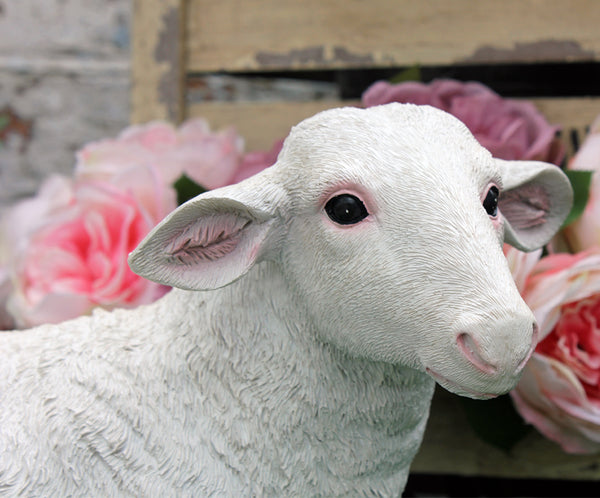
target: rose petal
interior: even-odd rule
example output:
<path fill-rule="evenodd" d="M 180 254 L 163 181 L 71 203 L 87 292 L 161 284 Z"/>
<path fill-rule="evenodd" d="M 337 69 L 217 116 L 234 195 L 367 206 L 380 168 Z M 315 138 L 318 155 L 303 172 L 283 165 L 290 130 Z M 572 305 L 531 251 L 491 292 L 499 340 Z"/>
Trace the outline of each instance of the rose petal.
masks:
<path fill-rule="evenodd" d="M 600 411 L 588 402 L 581 384 L 573 373 L 564 364 L 535 353 L 529 363 L 518 386 L 511 394 L 516 407 L 525 420 L 532 424 L 548 438 L 559 443 L 568 453 L 588 453 L 600 450 Z"/>

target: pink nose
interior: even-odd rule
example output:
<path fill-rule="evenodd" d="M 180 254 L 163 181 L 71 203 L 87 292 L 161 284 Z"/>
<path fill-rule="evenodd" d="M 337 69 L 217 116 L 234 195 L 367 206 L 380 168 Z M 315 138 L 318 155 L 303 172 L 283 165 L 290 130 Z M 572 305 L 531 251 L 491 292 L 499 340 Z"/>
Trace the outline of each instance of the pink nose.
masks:
<path fill-rule="evenodd" d="M 477 341 L 472 335 L 466 332 L 463 332 L 457 335 L 457 343 L 460 350 L 467 360 L 479 370 L 484 373 L 491 375 L 495 374 L 498 370 L 498 366 L 491 361 L 485 358 Z M 525 366 L 527 362 L 533 353 L 537 344 L 538 338 L 538 325 L 533 323 L 532 343 L 528 351 L 518 364 L 516 368 L 516 373 L 520 372 Z"/>
<path fill-rule="evenodd" d="M 483 358 L 480 352 L 478 342 L 469 334 L 464 332 L 457 335 L 457 343 L 464 356 L 479 370 L 487 374 L 492 375 L 497 372 L 497 366 Z"/>

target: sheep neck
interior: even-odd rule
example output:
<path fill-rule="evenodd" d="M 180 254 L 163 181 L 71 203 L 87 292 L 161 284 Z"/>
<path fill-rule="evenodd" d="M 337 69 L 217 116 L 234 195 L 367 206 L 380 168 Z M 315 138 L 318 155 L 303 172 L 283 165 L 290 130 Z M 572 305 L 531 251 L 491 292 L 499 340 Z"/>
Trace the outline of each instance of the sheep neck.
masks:
<path fill-rule="evenodd" d="M 273 475 L 252 482 L 272 482 L 275 491 L 298 481 L 312 493 L 325 482 L 338 492 L 341 485 L 354 489 L 378 489 L 394 492 L 404 486 L 410 463 L 421 442 L 434 384 L 427 376 L 412 369 L 350 357 L 318 340 L 316 331 L 279 274 L 275 265 L 262 264 L 236 283 L 217 291 L 205 292 L 174 291 L 169 307 L 184 306 L 192 316 L 188 323 L 211 324 L 210 330 L 200 332 L 194 326 L 182 334 L 188 339 L 186 356 L 189 368 L 208 402 L 200 404 L 204 416 L 219 421 L 219 427 L 212 426 L 211 430 L 241 449 L 243 456 L 227 463 L 243 474 L 271 467 Z"/>

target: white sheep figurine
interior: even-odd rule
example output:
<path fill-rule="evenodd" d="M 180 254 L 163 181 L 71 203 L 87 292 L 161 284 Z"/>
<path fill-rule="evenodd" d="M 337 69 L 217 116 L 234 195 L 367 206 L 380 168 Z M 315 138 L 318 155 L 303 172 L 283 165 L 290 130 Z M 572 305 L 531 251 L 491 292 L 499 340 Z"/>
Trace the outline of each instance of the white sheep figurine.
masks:
<path fill-rule="evenodd" d="M 532 314 L 519 296 L 502 251 L 503 240 L 527 251 L 545 244 L 560 226 L 570 206 L 572 194 L 566 177 L 552 164 L 495 160 L 456 118 L 427 106 L 392 104 L 368 109 L 344 108 L 322 112 L 293 128 L 275 166 L 241 183 L 205 193 L 184 204 L 159 224 L 130 256 L 131 269 L 148 278 L 177 288 L 155 303 L 132 310 L 102 311 L 64 323 L 0 334 L 0 494 L 38 496 L 397 496 L 404 490 L 411 461 L 422 441 L 435 381 L 456 394 L 487 399 L 512 389 L 535 344 L 537 327 Z"/>

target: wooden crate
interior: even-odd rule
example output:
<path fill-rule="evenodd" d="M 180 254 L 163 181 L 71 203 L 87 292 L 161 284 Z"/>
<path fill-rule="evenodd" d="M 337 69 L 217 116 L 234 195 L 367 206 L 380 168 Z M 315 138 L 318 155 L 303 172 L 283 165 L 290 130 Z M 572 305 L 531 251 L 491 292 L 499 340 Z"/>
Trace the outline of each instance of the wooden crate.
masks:
<path fill-rule="evenodd" d="M 292 125 L 322 109 L 357 103 L 334 99 L 317 101 L 205 102 L 188 103 L 188 95 L 194 75 L 217 73 L 250 73 L 281 72 L 291 78 L 300 71 L 405 67 L 415 64 L 445 66 L 503 64 L 573 63 L 578 62 L 600 63 L 600 0 L 419 0 L 296 0 L 135 0 L 133 58 L 132 121 L 138 123 L 160 118 L 178 122 L 190 117 L 205 116 L 214 128 L 233 124 L 246 139 L 248 149 L 267 149 L 276 138 L 284 137 Z M 600 457 L 576 457 L 565 454 L 555 445 L 533 432 L 508 455 L 485 444 L 473 434 L 455 397 L 437 392 L 428 429 L 421 451 L 412 466 L 415 473 L 445 473 L 459 475 L 585 479 L 600 479 Z M 581 133 L 600 112 L 600 99 L 595 97 L 533 99 L 549 121 Z"/>
<path fill-rule="evenodd" d="M 178 122 L 189 117 L 204 116 L 216 127 L 233 124 L 246 139 L 249 150 L 268 148 L 274 139 L 286 135 L 292 125 L 320 110 L 355 103 L 336 100 L 306 102 L 210 102 L 187 104 L 189 84 L 195 74 L 280 71 L 293 77 L 296 71 L 353 68 L 366 69 L 423 65 L 448 65 L 600 61 L 600 3 L 596 0 L 451 0 L 369 0 L 245 0 L 136 0 L 134 14 L 132 120 L 137 123 L 159 118 Z M 538 104 L 550 122 L 581 130 L 600 110 L 598 99 L 542 99 Z"/>

